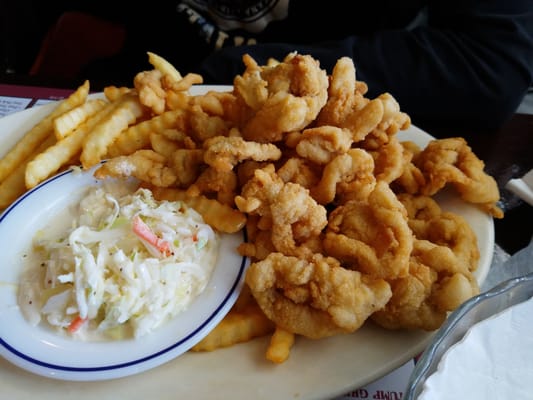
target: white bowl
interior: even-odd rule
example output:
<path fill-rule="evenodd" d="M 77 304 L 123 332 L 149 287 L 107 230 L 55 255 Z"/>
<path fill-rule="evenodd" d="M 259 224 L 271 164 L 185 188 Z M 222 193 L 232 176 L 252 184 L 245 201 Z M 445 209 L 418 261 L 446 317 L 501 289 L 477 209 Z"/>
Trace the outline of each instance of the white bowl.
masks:
<path fill-rule="evenodd" d="M 68 170 L 53 177 L 26 193 L 12 204 L 0 217 L 0 242 L 6 244 L 0 254 L 0 314 L 2 322 L 0 326 L 0 355 L 16 365 L 31 372 L 52 378 L 67 380 L 90 381 L 117 378 L 142 372 L 172 360 L 188 350 L 209 333 L 228 312 L 236 300 L 243 284 L 244 274 L 249 261 L 237 253 L 237 247 L 244 239 L 243 232 L 221 235 L 221 245 L 217 263 L 207 287 L 186 310 L 157 330 L 142 338 L 113 341 L 91 342 L 82 342 L 63 336 L 41 324 L 34 327 L 23 317 L 17 302 L 17 287 L 26 256 L 31 249 L 31 241 L 37 231 L 49 225 L 57 213 L 69 206 L 78 202 L 84 189 L 92 185 L 100 185 L 104 182 L 93 177 L 96 167 L 85 172 L 76 172 Z"/>

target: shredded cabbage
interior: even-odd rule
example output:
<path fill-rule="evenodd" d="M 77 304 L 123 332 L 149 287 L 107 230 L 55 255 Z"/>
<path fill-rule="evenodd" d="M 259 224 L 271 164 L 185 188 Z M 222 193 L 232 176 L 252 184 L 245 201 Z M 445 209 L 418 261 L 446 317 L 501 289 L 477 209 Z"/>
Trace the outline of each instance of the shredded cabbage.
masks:
<path fill-rule="evenodd" d="M 34 276 L 34 284 L 20 286 L 28 288 L 21 298 L 25 298 L 25 307 L 35 307 L 33 323 L 39 323 L 41 317 L 54 327 L 68 329 L 78 317 L 86 321 L 76 335 L 82 337 L 92 330 L 116 338 L 122 338 L 127 333 L 139 338 L 185 310 L 205 288 L 214 268 L 219 248 L 219 237 L 196 211 L 180 202 L 156 201 L 148 189 L 139 189 L 127 195 L 117 195 L 102 187 L 93 187 L 79 203 L 78 214 L 70 228 L 59 237 L 37 233 L 32 242 L 42 261 L 33 266 L 34 271 L 26 276 Z M 168 253 L 162 250 L 162 245 L 166 246 Z"/>

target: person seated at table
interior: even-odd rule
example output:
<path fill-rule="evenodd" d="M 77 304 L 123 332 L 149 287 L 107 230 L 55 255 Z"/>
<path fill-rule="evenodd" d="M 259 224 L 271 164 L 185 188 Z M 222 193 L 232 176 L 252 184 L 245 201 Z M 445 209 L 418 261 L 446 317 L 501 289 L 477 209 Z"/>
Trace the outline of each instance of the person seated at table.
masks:
<path fill-rule="evenodd" d="M 242 55 L 247 52 L 261 65 L 271 57 L 279 59 L 293 51 L 314 56 L 329 73 L 339 57 L 348 56 L 354 60 L 358 80 L 366 82 L 369 88 L 368 97 L 388 92 L 397 99 L 402 108 L 418 123 L 483 127 L 487 129 L 496 129 L 514 113 L 533 83 L 533 0 L 449 0 L 445 2 L 426 0 L 348 2 L 342 1 L 312 2 L 301 0 L 250 0 L 246 1 L 185 0 L 174 2 L 150 2 L 148 7 L 124 7 L 110 3 L 104 8 L 93 5 L 89 12 L 108 16 L 125 25 L 127 34 L 125 44 L 119 56 L 89 64 L 83 71 L 83 77 L 104 77 L 110 84 L 122 79 L 131 80 L 131 75 L 147 67 L 146 51 L 155 52 L 173 63 L 181 73 L 199 72 L 208 84 L 231 84 L 235 76 L 244 70 Z"/>

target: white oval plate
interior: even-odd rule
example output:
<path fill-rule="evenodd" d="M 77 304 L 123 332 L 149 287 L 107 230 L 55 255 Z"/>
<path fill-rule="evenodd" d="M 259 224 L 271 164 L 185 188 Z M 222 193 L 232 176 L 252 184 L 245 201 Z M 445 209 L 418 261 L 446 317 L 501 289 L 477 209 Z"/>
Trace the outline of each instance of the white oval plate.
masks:
<path fill-rule="evenodd" d="M 265 360 L 265 351 L 270 337 L 264 337 L 224 349 L 203 353 L 187 352 L 171 361 L 138 375 L 120 379 L 97 382 L 73 382 L 53 380 L 27 373 L 0 358 L 0 392 L 7 397 L 22 400 L 70 400 L 75 393 L 76 400 L 108 399 L 127 398 L 131 400 L 191 398 L 212 399 L 228 398 L 233 400 L 298 398 L 298 400 L 329 399 L 365 385 L 385 375 L 422 352 L 434 333 L 418 332 L 391 332 L 369 323 L 354 333 L 318 340 L 310 340 L 298 337 L 288 360 L 278 366 Z M 481 256 L 476 276 L 479 282 L 483 282 L 490 268 L 494 247 L 494 227 L 492 218 L 473 206 L 465 203 L 451 192 L 439 196 L 440 205 L 445 209 L 456 212 L 465 217 L 476 233 Z M 51 109 L 43 110 L 47 105 L 0 118 L 0 155 L 8 143 L 14 143 L 29 127 Z M 432 137 L 414 125 L 397 136 L 402 140 L 411 140 L 424 147 Z M 222 87 L 203 86 L 194 88 L 194 94 L 211 90 L 228 90 L 227 86 Z"/>
<path fill-rule="evenodd" d="M 93 178 L 95 167 L 85 173 L 68 170 L 55 176 L 28 192 L 12 204 L 0 217 L 0 243 L 9 243 L 0 254 L 0 312 L 2 323 L 0 327 L 0 354 L 13 363 L 36 374 L 67 380 L 96 380 L 116 378 L 141 372 L 164 363 L 184 353 L 203 338 L 224 316 L 235 302 L 242 286 L 247 259 L 237 253 L 236 248 L 244 239 L 242 232 L 230 235 L 222 235 L 218 260 L 207 287 L 184 312 L 153 332 L 141 338 L 115 341 L 84 342 L 62 336 L 43 324 L 33 327 L 24 318 L 17 305 L 17 288 L 20 274 L 31 249 L 32 239 L 37 231 L 52 224 L 58 213 L 79 202 L 85 190 L 90 186 L 102 185 L 104 181 Z"/>

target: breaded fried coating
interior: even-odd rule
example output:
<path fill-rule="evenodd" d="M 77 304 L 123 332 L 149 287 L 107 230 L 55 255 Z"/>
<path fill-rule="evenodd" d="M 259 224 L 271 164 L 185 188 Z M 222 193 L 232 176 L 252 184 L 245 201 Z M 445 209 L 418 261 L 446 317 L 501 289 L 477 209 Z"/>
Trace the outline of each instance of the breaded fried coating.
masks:
<path fill-rule="evenodd" d="M 232 125 L 226 121 L 223 117 L 216 115 L 208 115 L 200 106 L 195 104 L 190 106 L 190 122 L 191 128 L 190 135 L 197 143 L 201 143 L 208 139 L 218 136 L 228 136 Z"/>
<path fill-rule="evenodd" d="M 242 127 L 242 134 L 245 139 L 263 143 L 273 143 L 281 140 L 286 133 L 303 129 L 315 119 L 327 100 L 328 77 L 326 71 L 321 69 L 317 60 L 310 56 L 291 53 L 281 62 L 273 65 L 258 66 L 248 54 L 243 57 L 246 68 L 243 74 L 234 79 L 235 93 L 242 98 L 249 108 L 250 112 L 249 117 Z"/>
<path fill-rule="evenodd" d="M 146 150 L 139 150 L 130 155 L 112 158 L 97 169 L 93 175 L 98 179 L 103 179 L 107 177 L 125 178 L 132 177 L 159 187 L 168 187 L 175 183 L 177 178 L 172 168 L 168 167 L 166 158 L 152 150 L 144 149 Z"/>
<path fill-rule="evenodd" d="M 314 165 L 307 160 L 297 157 L 291 157 L 285 161 L 285 162 L 277 171 L 278 176 L 285 182 L 291 182 L 296 183 L 308 189 L 309 189 L 317 185 L 321 177 L 319 175 L 321 171 L 318 166 Z"/>
<path fill-rule="evenodd" d="M 349 130 L 352 134 L 352 139 L 354 143 L 358 143 L 362 141 L 373 131 L 377 128 L 378 124 L 383 120 L 384 110 L 383 102 L 379 99 L 371 99 L 361 109 L 349 114 L 342 124 L 341 127 Z"/>
<path fill-rule="evenodd" d="M 409 275 L 390 282 L 392 290 L 392 297 L 385 307 L 372 315 L 371 319 L 378 324 L 388 329 L 420 329 L 431 331 L 439 328 L 444 321 L 449 311 L 453 311 L 463 302 L 479 293 L 477 282 L 473 275 L 467 270 L 460 271 L 461 267 L 452 251 L 447 247 L 434 244 L 426 240 L 416 240 L 414 244 L 409 266 Z"/>
<path fill-rule="evenodd" d="M 356 71 L 354 63 L 352 59 L 348 57 L 340 57 L 337 61 L 333 68 L 328 89 L 328 99 L 325 105 L 321 110 L 316 120 L 316 126 L 330 125 L 339 127 L 343 125 L 347 117 L 356 111 L 364 107 L 369 101 L 364 95 L 368 89 L 365 83 L 356 80 Z"/>
<path fill-rule="evenodd" d="M 330 213 L 328 225 L 323 243 L 326 254 L 337 258 L 349 268 L 384 279 L 393 279 L 406 276 L 409 268 L 409 259 L 413 245 L 413 234 L 408 225 L 406 209 L 384 181 L 378 181 L 375 188 L 369 196 L 367 201 L 350 201 L 336 208 Z"/>
<path fill-rule="evenodd" d="M 400 105 L 390 93 L 383 93 L 373 100 L 382 102 L 383 113 L 381 120 L 373 130 L 369 134 L 365 136 L 361 147 L 370 150 L 374 150 L 387 143 L 398 131 L 407 129 L 411 124 L 411 120 L 408 114 L 405 113 L 400 110 Z"/>
<path fill-rule="evenodd" d="M 326 209 L 317 203 L 310 195 L 308 190 L 300 185 L 290 182 L 286 183 L 276 174 L 273 165 L 256 170 L 253 177 L 243 187 L 240 195 L 235 197 L 235 203 L 240 211 L 260 216 L 259 226 L 263 223 L 262 230 L 271 230 L 271 240 L 276 250 L 284 254 L 305 257 L 312 253 L 312 249 L 305 245 L 307 241 L 319 236 L 327 224 Z"/>
<path fill-rule="evenodd" d="M 374 174 L 374 162 L 372 156 L 367 152 L 361 149 L 353 148 L 346 153 L 337 156 L 324 167 L 321 178 L 317 185 L 311 188 L 311 193 L 314 199 L 320 204 L 326 205 L 335 201 L 341 204 L 351 200 L 359 200 L 366 199 L 375 186 L 376 180 Z"/>
<path fill-rule="evenodd" d="M 240 137 L 236 136 L 229 137 L 221 136 L 216 136 L 204 142 L 204 162 L 216 169 L 224 171 L 230 171 L 241 161 L 250 159 L 254 161 L 273 161 L 278 160 L 281 156 L 281 151 L 276 145 L 269 143 L 259 143 L 247 141 Z"/>
<path fill-rule="evenodd" d="M 377 180 L 383 180 L 390 184 L 392 182 L 401 177 L 412 157 L 410 153 L 405 152 L 404 148 L 396 137 L 391 137 L 389 141 L 378 149 L 373 151 L 369 151 L 373 157 L 375 166 L 374 173 Z"/>
<path fill-rule="evenodd" d="M 485 163 L 476 156 L 464 138 L 456 137 L 455 138 L 437 139 L 430 142 L 416 158 L 415 163 L 425 176 L 427 182 L 422 189 L 421 194 L 432 196 L 449 183 L 453 185 L 464 201 L 478 205 L 485 211 L 497 218 L 503 218 L 503 212 L 497 205 L 500 195 L 496 180 L 484 171 Z"/>
<path fill-rule="evenodd" d="M 437 202 L 432 198 L 428 196 L 414 196 L 406 194 L 401 194 L 397 197 L 407 209 L 409 220 L 409 225 L 417 239 L 423 239 L 444 247 L 453 252 L 457 258 L 455 262 L 459 268 L 459 272 L 476 271 L 480 256 L 476 235 L 473 230 L 463 217 L 454 213 L 442 211 Z"/>
<path fill-rule="evenodd" d="M 201 194 L 211 197 L 213 196 L 220 202 L 227 205 L 232 206 L 234 205 L 234 198 L 236 194 L 237 184 L 237 177 L 234 171 L 228 171 L 218 170 L 208 166 L 200 175 L 196 180 L 187 190 L 187 195 L 192 196 L 197 196 Z"/>
<path fill-rule="evenodd" d="M 404 168 L 402 173 L 398 178 L 391 182 L 391 186 L 396 193 L 401 193 L 403 192 L 411 194 L 420 193 L 421 189 L 425 184 L 425 178 L 423 174 L 413 161 L 417 154 L 419 154 L 421 150 L 414 142 L 408 141 L 403 141 L 401 144 L 403 148 L 404 164 Z"/>
<path fill-rule="evenodd" d="M 290 332 L 314 339 L 356 331 L 370 315 L 384 306 L 392 296 L 389 284 L 382 279 L 370 277 L 359 272 L 346 269 L 340 266 L 339 262 L 333 258 L 315 254 L 309 260 L 272 253 L 260 262 L 252 263 L 247 271 L 245 279 L 254 297 L 266 316 L 278 326 Z"/>
<path fill-rule="evenodd" d="M 388 329 L 424 329 L 429 331 L 434 330 L 441 326 L 447 315 L 445 311 L 438 310 L 436 306 L 427 300 L 431 294 L 432 286 L 437 278 L 437 274 L 425 265 L 412 260 L 409 266 L 409 275 L 405 277 L 391 281 L 392 296 L 390 300 L 384 308 L 375 312 L 370 318 L 379 325 Z"/>
<path fill-rule="evenodd" d="M 309 128 L 304 130 L 301 135 L 296 146 L 296 151 L 299 156 L 318 164 L 325 164 L 332 160 L 337 155 L 346 153 L 350 149 L 352 142 L 352 137 L 351 132 L 346 129 L 339 128 L 334 126 L 320 126 L 322 127 Z"/>
<path fill-rule="evenodd" d="M 188 188 L 199 176 L 203 168 L 203 161 L 204 151 L 201 149 L 177 149 L 173 154 L 170 161 L 177 177 L 176 186 L 180 188 Z"/>
<path fill-rule="evenodd" d="M 139 94 L 140 103 L 151 109 L 154 114 L 161 114 L 165 111 L 166 101 L 166 93 L 161 84 L 162 73 L 156 69 L 140 72 L 134 76 L 134 86 Z"/>

